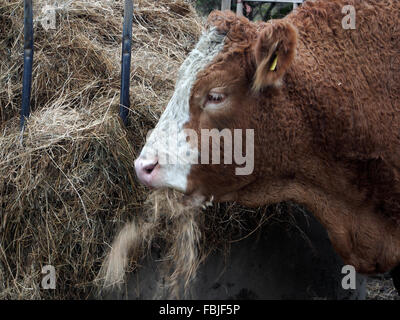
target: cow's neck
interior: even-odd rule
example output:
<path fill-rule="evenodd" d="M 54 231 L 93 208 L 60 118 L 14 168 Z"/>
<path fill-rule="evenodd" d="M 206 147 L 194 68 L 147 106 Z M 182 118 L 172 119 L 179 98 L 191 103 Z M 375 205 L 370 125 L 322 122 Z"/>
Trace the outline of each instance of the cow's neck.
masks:
<path fill-rule="evenodd" d="M 349 197 L 340 197 L 336 194 L 330 193 L 311 183 L 291 179 L 283 180 L 279 179 L 275 181 L 268 181 L 263 184 L 255 183 L 238 192 L 235 200 L 244 205 L 250 206 L 271 204 L 286 201 L 292 201 L 302 205 L 309 209 L 325 228 L 334 247 L 346 264 L 353 265 L 360 273 L 378 273 L 385 272 L 395 267 L 400 258 L 400 233 L 399 227 L 374 212 L 374 207 L 361 201 L 351 201 Z M 382 241 L 381 234 L 387 235 Z M 348 190 L 349 194 L 355 190 Z"/>

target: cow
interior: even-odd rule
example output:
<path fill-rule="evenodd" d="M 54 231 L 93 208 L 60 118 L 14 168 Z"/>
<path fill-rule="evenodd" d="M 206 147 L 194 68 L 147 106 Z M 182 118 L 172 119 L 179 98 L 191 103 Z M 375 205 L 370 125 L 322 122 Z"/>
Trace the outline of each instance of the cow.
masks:
<path fill-rule="evenodd" d="M 218 202 L 235 202 L 247 206 L 254 207 L 292 200 L 307 207 L 325 228 L 334 248 L 346 264 L 353 265 L 358 272 L 365 274 L 392 272 L 395 285 L 399 290 L 400 269 L 400 3 L 396 0 L 318 0 L 309 1 L 283 19 L 254 23 L 229 11 L 213 11 L 208 17 L 206 30 L 179 70 L 174 94 L 135 162 L 135 167 L 139 180 L 151 188 L 173 188 L 184 193 L 187 200 L 196 205 L 203 205 L 211 200 Z M 229 159 L 225 150 L 237 149 L 249 151 L 252 156 L 247 172 L 238 172 L 243 166 L 243 161 Z M 176 127 L 176 146 L 160 142 L 170 127 Z M 220 157 L 226 161 L 214 162 L 199 160 L 204 151 L 211 152 L 219 151 Z M 219 136 L 222 144 L 208 143 L 214 136 L 202 136 L 204 130 L 225 131 Z M 165 155 L 174 156 L 175 161 L 160 161 Z M 243 138 L 248 132 L 251 138 Z"/>

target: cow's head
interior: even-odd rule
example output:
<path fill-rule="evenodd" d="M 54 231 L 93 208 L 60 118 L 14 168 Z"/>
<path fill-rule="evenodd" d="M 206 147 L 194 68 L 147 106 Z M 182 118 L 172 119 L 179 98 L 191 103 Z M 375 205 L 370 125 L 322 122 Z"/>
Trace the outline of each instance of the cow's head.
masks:
<path fill-rule="evenodd" d="M 217 199 L 230 200 L 229 195 L 257 181 L 261 173 L 258 167 L 261 157 L 265 157 L 265 152 L 259 152 L 267 147 L 264 135 L 268 106 L 274 103 L 274 97 L 280 89 L 283 77 L 294 58 L 297 38 L 295 28 L 282 20 L 277 20 L 270 23 L 253 24 L 244 18 L 238 18 L 230 11 L 221 12 L 215 11 L 209 15 L 206 31 L 179 70 L 175 91 L 169 103 L 135 163 L 136 172 L 141 182 L 153 188 L 167 187 L 174 188 L 201 201 L 213 196 Z"/>

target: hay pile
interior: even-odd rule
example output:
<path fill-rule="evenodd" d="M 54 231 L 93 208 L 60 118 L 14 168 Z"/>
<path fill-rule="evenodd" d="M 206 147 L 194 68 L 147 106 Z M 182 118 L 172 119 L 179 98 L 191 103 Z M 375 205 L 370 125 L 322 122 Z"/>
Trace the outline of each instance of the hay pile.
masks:
<path fill-rule="evenodd" d="M 149 246 L 160 240 L 166 245 L 166 272 L 169 276 L 167 283 L 172 292 L 177 286 L 186 285 L 194 277 L 196 268 L 207 253 L 226 244 L 220 235 L 230 235 L 239 230 L 246 234 L 249 215 L 257 216 L 257 224 L 268 216 L 267 210 L 246 212 L 246 220 L 238 207 L 217 206 L 203 213 L 180 206 L 179 195 L 169 192 L 154 193 L 145 207 L 148 191 L 135 181 L 133 163 L 144 142 L 147 131 L 154 126 L 162 110 L 166 106 L 174 86 L 176 71 L 197 40 L 201 30 L 200 20 L 187 0 L 136 0 L 133 31 L 131 85 L 131 122 L 125 129 L 118 116 L 123 2 L 105 0 L 69 1 L 59 2 L 56 11 L 57 25 L 55 30 L 44 30 L 38 21 L 35 25 L 35 46 L 32 94 L 32 114 L 25 131 L 22 146 L 18 127 L 23 65 L 23 8 L 21 0 L 0 0 L 0 293 L 0 299 L 83 299 L 93 297 L 95 292 L 94 282 L 105 260 L 99 279 L 111 283 L 121 281 L 126 268 L 131 270 Z M 54 265 L 57 278 L 55 290 L 41 290 L 42 267 L 46 265 Z M 119 259 L 106 260 L 114 237 L 124 224 L 128 224 L 115 241 L 117 249 L 110 253 Z M 48 1 L 36 1 L 35 16 L 40 18 L 41 9 Z M 129 260 L 128 252 L 134 259 Z"/>
<path fill-rule="evenodd" d="M 100 0 L 102 1 L 85 0 L 87 1 L 64 1 L 56 7 L 57 17 L 56 29 L 45 31 L 39 21 L 35 22 L 35 45 L 32 92 L 32 109 L 37 110 L 59 104 L 81 109 L 89 109 L 91 105 L 96 105 L 119 94 L 120 53 L 123 15 L 123 1 Z M 201 31 L 201 24 L 192 7 L 183 0 L 141 0 L 135 2 L 135 14 L 133 32 L 132 57 L 132 104 L 135 110 L 148 107 L 153 110 L 155 116 L 169 99 L 170 92 L 173 88 L 175 72 L 197 39 Z M 23 51 L 23 7 L 21 1 L 13 0 L 0 0 L 0 106 L 0 124 L 16 115 L 20 107 L 22 83 Z M 52 1 L 35 1 L 34 14 L 36 20 L 41 20 L 43 16 L 42 8 Z"/>

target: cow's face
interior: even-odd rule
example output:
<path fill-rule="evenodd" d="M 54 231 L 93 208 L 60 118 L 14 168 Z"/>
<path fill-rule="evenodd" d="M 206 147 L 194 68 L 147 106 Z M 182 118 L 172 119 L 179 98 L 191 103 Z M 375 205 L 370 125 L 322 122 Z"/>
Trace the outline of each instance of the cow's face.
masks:
<path fill-rule="evenodd" d="M 178 74 L 175 91 L 159 122 L 149 137 L 139 157 L 134 163 L 138 177 L 141 182 L 153 188 L 168 187 L 179 190 L 201 202 L 210 197 L 227 200 L 227 195 L 241 189 L 257 180 L 258 172 L 257 163 L 262 142 L 258 134 L 262 128 L 266 101 L 262 101 L 264 111 L 260 111 L 260 95 L 269 88 L 273 91 L 278 87 L 286 70 L 293 59 L 295 53 L 296 33 L 292 26 L 279 20 L 273 24 L 254 24 L 243 18 L 239 19 L 233 13 L 216 11 L 209 16 L 207 30 L 181 67 Z"/>

